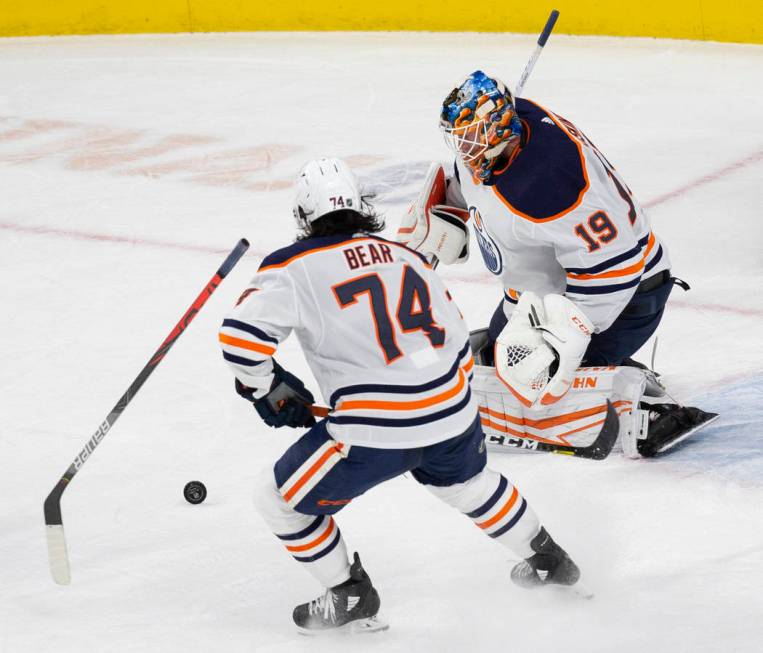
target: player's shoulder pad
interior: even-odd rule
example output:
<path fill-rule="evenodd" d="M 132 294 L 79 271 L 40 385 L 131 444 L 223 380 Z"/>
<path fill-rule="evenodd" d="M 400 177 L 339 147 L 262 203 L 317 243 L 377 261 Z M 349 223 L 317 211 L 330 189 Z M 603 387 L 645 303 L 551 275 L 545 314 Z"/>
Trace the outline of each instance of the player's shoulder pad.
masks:
<path fill-rule="evenodd" d="M 261 263 L 258 271 L 261 272 L 270 269 L 274 269 L 286 267 L 290 262 L 312 252 L 336 246 L 344 242 L 352 239 L 352 235 L 348 234 L 338 234 L 330 236 L 309 238 L 303 240 L 299 240 L 287 246 L 277 250 L 265 257 Z"/>
<path fill-rule="evenodd" d="M 517 112 L 526 130 L 524 146 L 507 168 L 494 174 L 493 180 L 495 193 L 515 213 L 527 219 L 537 222 L 549 221 L 561 217 L 579 205 L 589 186 L 581 145 L 567 131 L 558 117 L 531 101 L 519 97 L 516 104 Z"/>

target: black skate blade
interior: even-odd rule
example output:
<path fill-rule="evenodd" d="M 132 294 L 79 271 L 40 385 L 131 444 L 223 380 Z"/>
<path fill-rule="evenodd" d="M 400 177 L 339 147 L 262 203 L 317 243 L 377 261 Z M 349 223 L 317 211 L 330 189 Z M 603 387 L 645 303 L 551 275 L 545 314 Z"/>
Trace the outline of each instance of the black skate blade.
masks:
<path fill-rule="evenodd" d="M 333 635 L 355 635 L 382 631 L 389 629 L 389 624 L 378 615 L 368 618 L 354 620 L 340 627 L 319 629 L 309 629 L 298 626 L 296 626 L 298 632 L 302 635 L 313 637 L 321 637 Z"/>
<path fill-rule="evenodd" d="M 654 454 L 660 454 L 665 452 L 674 447 L 678 444 L 704 428 L 719 418 L 719 414 L 713 413 L 704 413 L 708 416 L 704 421 L 696 425 L 687 431 L 683 433 L 671 441 L 666 443 L 660 447 L 655 449 Z"/>

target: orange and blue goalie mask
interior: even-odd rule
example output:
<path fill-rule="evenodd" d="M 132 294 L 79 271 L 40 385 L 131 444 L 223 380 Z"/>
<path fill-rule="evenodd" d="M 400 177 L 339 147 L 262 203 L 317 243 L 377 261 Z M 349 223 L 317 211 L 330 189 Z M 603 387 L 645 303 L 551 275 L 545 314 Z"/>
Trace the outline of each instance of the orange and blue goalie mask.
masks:
<path fill-rule="evenodd" d="M 516 114 L 512 95 L 503 83 L 486 76 L 482 71 L 475 71 L 459 86 L 450 93 L 443 103 L 440 119 L 440 125 L 448 146 L 472 172 L 477 181 L 483 182 L 489 179 L 498 156 L 512 139 L 518 139 L 521 134 L 521 124 Z"/>

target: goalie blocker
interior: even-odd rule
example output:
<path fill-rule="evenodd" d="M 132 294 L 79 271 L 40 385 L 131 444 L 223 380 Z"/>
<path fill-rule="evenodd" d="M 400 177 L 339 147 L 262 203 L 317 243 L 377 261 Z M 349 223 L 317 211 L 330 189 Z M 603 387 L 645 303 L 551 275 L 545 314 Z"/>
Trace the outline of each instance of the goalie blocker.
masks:
<path fill-rule="evenodd" d="M 472 332 L 470 337 L 475 360 L 472 390 L 478 400 L 480 417 L 487 444 L 493 450 L 553 451 L 578 455 L 581 450 L 590 449 L 610 436 L 602 432 L 609 427 L 608 414 L 614 409 L 618 417 L 619 434 L 614 448 L 630 459 L 649 457 L 666 451 L 717 419 L 716 414 L 674 404 L 659 404 L 660 397 L 653 397 L 647 385 L 649 373 L 639 368 L 620 366 L 578 368 L 573 376 L 569 391 L 556 403 L 549 405 L 538 404 L 528 409 L 499 379 L 493 366 L 485 364 L 492 361 L 487 345 L 487 328 Z M 603 459 L 603 455 L 591 456 L 584 457 Z"/>

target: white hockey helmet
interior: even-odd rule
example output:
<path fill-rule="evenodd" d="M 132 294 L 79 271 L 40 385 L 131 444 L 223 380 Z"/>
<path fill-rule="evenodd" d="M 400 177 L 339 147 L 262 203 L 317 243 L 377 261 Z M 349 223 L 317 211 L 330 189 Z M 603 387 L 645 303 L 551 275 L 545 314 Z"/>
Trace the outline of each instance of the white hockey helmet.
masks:
<path fill-rule="evenodd" d="M 300 225 L 305 226 L 332 212 L 347 209 L 361 212 L 361 195 L 357 178 L 345 162 L 337 158 L 323 158 L 308 162 L 302 169 L 296 181 L 296 195 L 293 209 L 295 217 Z"/>

